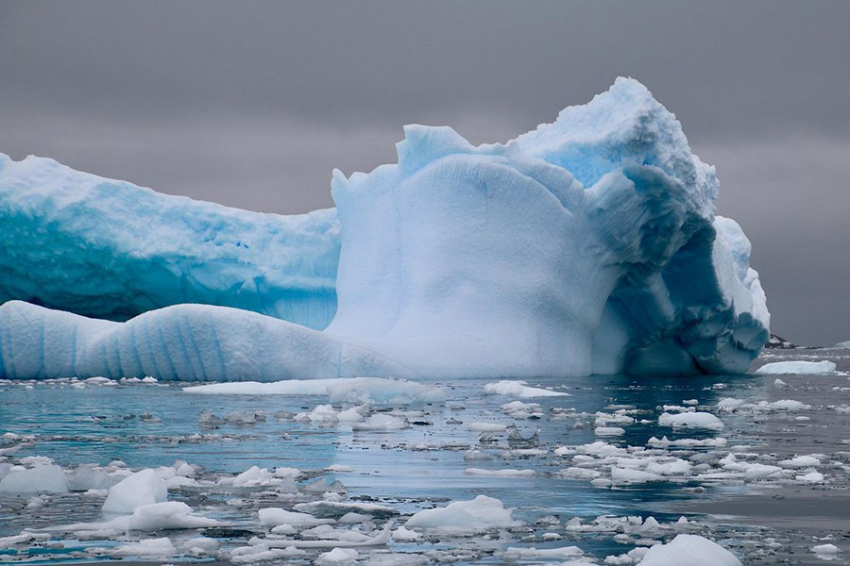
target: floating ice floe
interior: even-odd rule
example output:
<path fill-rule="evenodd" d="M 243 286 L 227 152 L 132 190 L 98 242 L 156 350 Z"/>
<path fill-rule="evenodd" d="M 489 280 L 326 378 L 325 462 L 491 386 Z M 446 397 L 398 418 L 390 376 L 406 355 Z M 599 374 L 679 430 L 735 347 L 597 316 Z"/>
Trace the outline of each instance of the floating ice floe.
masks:
<path fill-rule="evenodd" d="M 475 499 L 468 501 L 458 501 L 451 503 L 445 507 L 423 510 L 410 517 L 405 524 L 405 528 L 446 529 L 468 530 L 475 531 L 518 526 L 523 524 L 511 517 L 512 510 L 506 509 L 500 500 L 479 494 Z"/>
<path fill-rule="evenodd" d="M 295 395 L 328 396 L 331 403 L 348 403 L 352 404 L 367 403 L 386 406 L 408 405 L 445 402 L 445 393 L 441 387 L 400 379 L 357 377 L 349 378 L 314 379 L 306 380 L 295 379 L 272 382 L 234 382 L 185 387 L 184 392 L 196 394 L 282 395 Z"/>
<path fill-rule="evenodd" d="M 501 559 L 512 562 L 516 561 L 539 560 L 568 560 L 581 557 L 585 554 L 578 546 L 566 546 L 564 547 L 540 549 L 532 547 L 527 548 L 517 547 L 509 547 L 502 553 Z"/>
<path fill-rule="evenodd" d="M 818 555 L 828 556 L 830 559 L 834 559 L 841 551 L 838 547 L 830 543 L 826 543 L 828 544 L 817 545 L 811 548 L 811 551 Z"/>
<path fill-rule="evenodd" d="M 492 469 L 470 468 L 466 468 L 465 473 L 474 476 L 495 477 L 516 478 L 525 477 L 531 477 L 535 475 L 534 470 L 528 469 Z"/>
<path fill-rule="evenodd" d="M 677 429 L 705 429 L 718 431 L 723 430 L 724 426 L 723 422 L 713 414 L 705 412 L 688 412 L 674 414 L 668 413 L 664 413 L 659 417 L 658 422 L 660 426 L 668 426 Z"/>
<path fill-rule="evenodd" d="M 817 362 L 807 361 L 789 361 L 768 363 L 757 369 L 755 373 L 763 375 L 830 375 L 835 373 L 837 367 L 835 363 L 827 360 Z"/>
<path fill-rule="evenodd" d="M 733 554 L 718 544 L 701 536 L 686 534 L 679 534 L 669 543 L 652 546 L 637 566 L 742 566 L 741 561 Z"/>
<path fill-rule="evenodd" d="M 528 386 L 526 381 L 515 381 L 504 380 L 493 383 L 484 384 L 484 393 L 488 395 L 498 395 L 525 398 L 560 396 L 569 396 L 569 393 Z"/>
<path fill-rule="evenodd" d="M 135 509 L 145 505 L 167 501 L 167 486 L 164 480 L 152 469 L 144 469 L 129 476 L 110 488 L 103 506 L 104 513 L 121 514 L 133 513 Z"/>
<path fill-rule="evenodd" d="M 65 475 L 61 467 L 50 463 L 37 463 L 33 467 L 17 466 L 11 467 L 5 475 L 0 480 L 0 493 L 11 494 L 58 493 L 64 493 L 68 491 L 68 483 Z"/>

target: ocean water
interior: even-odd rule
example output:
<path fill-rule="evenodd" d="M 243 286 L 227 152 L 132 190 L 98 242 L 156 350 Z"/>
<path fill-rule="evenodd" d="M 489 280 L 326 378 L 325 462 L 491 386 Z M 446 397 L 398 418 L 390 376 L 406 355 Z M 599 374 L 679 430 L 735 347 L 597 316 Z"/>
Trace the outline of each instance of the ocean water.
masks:
<path fill-rule="evenodd" d="M 326 498 L 313 482 L 323 482 L 333 498 L 357 503 L 372 502 L 391 507 L 394 515 L 351 528 L 380 530 L 389 519 L 399 527 L 411 513 L 484 494 L 501 500 L 523 526 L 461 534 L 423 532 L 423 540 L 360 548 L 360 561 L 502 563 L 507 547 L 555 548 L 576 545 L 596 563 L 687 531 L 720 541 L 749 564 L 823 563 L 810 549 L 822 537 L 850 555 L 850 515 L 843 511 L 850 480 L 850 415 L 840 407 L 850 401 L 850 380 L 840 373 L 833 376 L 780 376 L 785 386 L 774 385 L 777 376 L 601 377 L 529 380 L 530 385 L 570 394 L 565 396 L 519 399 L 536 405 L 516 415 L 502 408 L 516 397 L 483 394 L 487 379 L 434 384 L 444 389 L 447 402 L 404 407 L 372 407 L 372 412 L 391 412 L 409 422 L 409 428 L 389 432 L 352 430 L 347 424 L 321 425 L 292 418 L 329 402 L 326 395 L 202 395 L 184 392 L 187 383 L 0 382 L 0 465 L 17 464 L 31 456 L 45 456 L 69 471 L 82 464 L 150 469 L 183 461 L 197 467 L 194 485 L 169 490 L 169 500 L 186 502 L 199 514 L 219 521 L 223 528 L 79 535 L 80 528 L 63 532 L 61 525 L 102 522 L 103 494 L 72 493 L 49 495 L 0 493 L 0 562 L 53 563 L 108 560 L 117 556 L 172 563 L 191 561 L 229 562 L 234 549 L 277 537 L 259 523 L 257 509 L 272 506 L 290 509 L 295 503 Z M 224 481 L 252 467 L 302 469 L 296 496 L 270 485 L 236 488 Z M 663 463 L 680 459 L 690 463 L 688 472 L 636 483 L 611 482 L 613 468 L 646 469 L 640 460 L 650 454 Z M 687 411 L 691 407 L 720 416 L 724 430 L 681 430 L 658 424 L 661 413 Z M 832 359 L 841 373 L 850 370 L 850 352 L 837 350 L 773 351 L 766 353 L 758 362 L 798 359 Z M 168 536 L 177 550 L 166 557 L 114 553 L 123 544 Z M 823 481 L 802 480 L 804 473 L 780 462 L 801 454 L 823 454 L 816 469 Z M 750 477 L 727 458 L 731 452 L 738 463 L 779 466 L 784 471 L 769 477 Z M 634 421 L 607 424 L 624 428 L 619 436 L 599 436 L 596 419 L 612 419 L 616 413 Z M 664 437 L 671 441 L 726 439 L 722 445 L 670 446 L 649 442 Z M 784 399 L 796 400 L 809 407 L 791 412 L 757 407 Z M 215 550 L 189 551 L 186 541 L 202 535 L 218 541 Z M 723 412 L 716 405 L 726 397 L 749 404 L 735 412 Z M 469 423 L 504 425 L 509 430 L 484 433 L 469 430 Z M 493 472 L 524 470 L 522 477 L 480 475 L 475 469 Z M 23 532 L 40 533 L 38 540 L 1 542 Z M 204 411 L 230 419 L 211 425 L 203 420 Z M 326 548 L 289 561 L 311 563 Z M 288 535 L 299 540 L 321 535 L 301 531 Z M 661 527 L 640 526 L 651 515 Z M 562 472 L 568 468 L 587 470 L 584 476 Z M 600 441 L 621 452 L 604 454 Z M 581 519 L 582 529 L 567 524 L 574 516 Z M 675 523 L 684 515 L 690 526 Z"/>

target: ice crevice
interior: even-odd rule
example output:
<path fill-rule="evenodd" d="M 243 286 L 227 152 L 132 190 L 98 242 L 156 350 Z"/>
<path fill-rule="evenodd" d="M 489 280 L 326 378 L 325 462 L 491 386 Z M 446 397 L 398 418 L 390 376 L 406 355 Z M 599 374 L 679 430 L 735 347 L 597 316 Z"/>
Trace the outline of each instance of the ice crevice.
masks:
<path fill-rule="evenodd" d="M 506 143 L 474 146 L 449 127 L 405 126 L 405 139 L 397 144 L 398 162 L 348 177 L 334 170 L 331 186 L 336 208 L 293 217 L 252 213 L 176 197 L 71 170 L 51 160 L 31 157 L 19 162 L 0 155 L 0 222 L 9 243 L 0 253 L 0 337 L 0 378 L 46 378 L 68 376 L 144 377 L 191 381 L 274 381 L 290 378 L 352 377 L 362 375 L 448 379 L 465 377 L 514 378 L 624 373 L 743 373 L 768 339 L 769 315 L 757 273 L 749 267 L 750 243 L 736 222 L 714 215 L 718 184 L 714 169 L 692 153 L 678 121 L 638 81 L 622 78 L 586 105 L 566 108 L 555 120 Z"/>

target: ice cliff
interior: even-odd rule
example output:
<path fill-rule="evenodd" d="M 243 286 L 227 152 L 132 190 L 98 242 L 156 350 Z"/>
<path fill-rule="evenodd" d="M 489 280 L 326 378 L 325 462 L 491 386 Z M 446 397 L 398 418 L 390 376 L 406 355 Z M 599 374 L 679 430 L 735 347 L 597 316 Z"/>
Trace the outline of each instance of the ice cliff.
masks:
<path fill-rule="evenodd" d="M 556 120 L 505 144 L 473 146 L 450 128 L 408 126 L 398 147 L 398 163 L 348 177 L 335 170 L 331 184 L 339 224 L 330 210 L 297 217 L 253 214 L 172 197 L 72 171 L 46 159 L 0 163 L 0 203 L 4 233 L 0 265 L 11 276 L 0 288 L 10 298 L 36 298 L 43 303 L 90 314 L 118 316 L 177 302 L 200 302 L 255 310 L 275 318 L 229 308 L 185 304 L 148 312 L 121 324 L 95 320 L 12 301 L 0 307 L 0 375 L 13 378 L 70 375 L 142 376 L 189 380 L 231 380 L 378 375 L 443 378 L 642 373 L 744 372 L 768 338 L 769 316 L 756 272 L 749 268 L 750 245 L 737 223 L 713 214 L 718 185 L 713 169 L 692 154 L 678 121 L 636 80 L 621 79 L 587 105 L 566 108 Z M 99 281 L 110 294 L 104 300 L 97 291 Z M 81 296 L 90 307 L 73 307 Z"/>
<path fill-rule="evenodd" d="M 202 303 L 251 310 L 318 329 L 326 327 L 336 311 L 335 281 L 339 252 L 339 227 L 333 209 L 292 216 L 255 213 L 163 194 L 127 183 L 78 172 L 51 160 L 31 156 L 17 163 L 0 153 L 0 302 L 17 299 L 98 318 L 124 320 L 150 310 L 181 303 Z"/>

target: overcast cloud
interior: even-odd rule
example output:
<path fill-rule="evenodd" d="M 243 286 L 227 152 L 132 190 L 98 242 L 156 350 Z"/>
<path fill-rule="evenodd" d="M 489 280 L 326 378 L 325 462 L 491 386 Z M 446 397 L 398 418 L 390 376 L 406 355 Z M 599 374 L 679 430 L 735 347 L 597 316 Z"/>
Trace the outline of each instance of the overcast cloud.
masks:
<path fill-rule="evenodd" d="M 403 123 L 449 124 L 475 143 L 504 141 L 553 118 L 563 106 L 584 103 L 622 74 L 640 79 L 681 121 L 696 153 L 717 166 L 722 185 L 718 211 L 739 221 L 754 244 L 753 265 L 762 275 L 776 332 L 800 343 L 827 344 L 850 339 L 850 202 L 844 165 L 850 160 L 850 1 L 654 2 L 209 2 L 39 2 L 0 2 L 0 150 L 18 159 L 30 154 L 52 157 L 77 169 L 127 180 L 162 191 L 263 211 L 292 213 L 333 205 L 328 185 L 333 166 L 348 174 L 394 160 Z"/>

